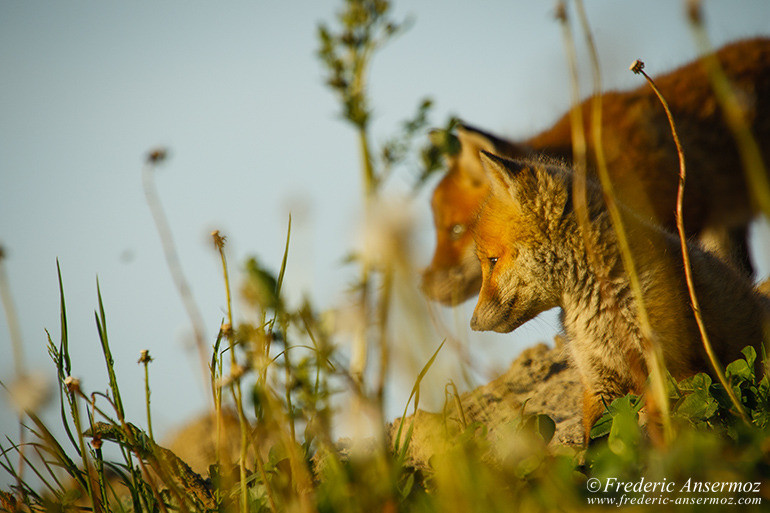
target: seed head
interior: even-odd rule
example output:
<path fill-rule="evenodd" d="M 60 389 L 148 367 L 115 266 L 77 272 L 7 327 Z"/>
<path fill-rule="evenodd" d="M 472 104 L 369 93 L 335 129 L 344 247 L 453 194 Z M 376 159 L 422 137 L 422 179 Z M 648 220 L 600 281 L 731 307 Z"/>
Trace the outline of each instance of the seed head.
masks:
<path fill-rule="evenodd" d="M 150 150 L 147 155 L 147 162 L 154 165 L 163 162 L 168 156 L 168 149 L 160 147 Z"/>
<path fill-rule="evenodd" d="M 568 18 L 567 19 L 567 14 L 566 5 L 564 1 L 558 1 L 554 12 L 554 16 L 556 20 L 562 22 L 566 22 Z"/>
<path fill-rule="evenodd" d="M 149 350 L 145 349 L 144 349 L 140 351 L 140 357 L 137 363 L 141 364 L 145 364 L 145 365 L 153 361 L 149 353 Z"/>
<path fill-rule="evenodd" d="M 216 230 L 211 233 L 216 249 L 220 250 L 224 248 L 226 241 L 226 237 L 220 234 L 219 230 Z"/>
<path fill-rule="evenodd" d="M 102 447 L 103 443 L 103 441 L 101 437 L 101 435 L 94 435 L 90 443 L 92 447 L 96 450 L 98 450 Z"/>
<path fill-rule="evenodd" d="M 686 0 L 686 11 L 688 19 L 693 23 L 697 24 L 701 24 L 703 22 L 703 18 L 701 6 L 701 0 Z"/>
<path fill-rule="evenodd" d="M 79 393 L 81 389 L 80 388 L 80 380 L 72 376 L 68 376 L 64 381 L 64 384 L 68 392 L 72 394 L 75 393 Z"/>
<path fill-rule="evenodd" d="M 629 68 L 630 70 L 636 74 L 642 73 L 642 72 L 644 68 L 644 62 L 638 59 L 633 62 Z"/>

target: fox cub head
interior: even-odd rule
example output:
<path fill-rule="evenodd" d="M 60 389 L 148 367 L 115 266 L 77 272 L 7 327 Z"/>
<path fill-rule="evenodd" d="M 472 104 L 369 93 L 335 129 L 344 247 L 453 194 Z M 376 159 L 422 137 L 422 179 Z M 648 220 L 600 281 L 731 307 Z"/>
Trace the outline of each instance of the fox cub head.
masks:
<path fill-rule="evenodd" d="M 559 278 L 570 270 L 562 268 L 573 258 L 567 258 L 563 251 L 571 251 L 566 241 L 572 238 L 576 228 L 571 199 L 571 176 L 567 170 L 538 163 L 507 160 L 483 151 L 480 155 L 489 179 L 490 189 L 474 223 L 472 231 L 482 272 L 482 286 L 471 322 L 472 329 L 479 331 L 491 330 L 508 333 L 544 311 L 560 305 L 562 285 Z"/>
<path fill-rule="evenodd" d="M 523 157 L 524 149 L 480 130 L 465 125 L 457 128 L 456 134 L 460 144 L 460 152 L 448 157 L 448 172 L 435 189 L 432 197 L 431 204 L 436 232 L 436 248 L 431 262 L 422 275 L 422 289 L 429 298 L 450 305 L 458 304 L 476 295 L 480 289 L 482 272 L 477 258 L 470 227 L 489 189 L 488 180 L 479 156 L 481 150 L 510 155 L 520 153 Z"/>

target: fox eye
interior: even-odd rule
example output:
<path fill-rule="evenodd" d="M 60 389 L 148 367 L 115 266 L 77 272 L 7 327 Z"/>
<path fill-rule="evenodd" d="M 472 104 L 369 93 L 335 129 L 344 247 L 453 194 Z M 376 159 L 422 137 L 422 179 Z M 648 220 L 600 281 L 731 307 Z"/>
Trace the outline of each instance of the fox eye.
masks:
<path fill-rule="evenodd" d="M 494 267 L 498 260 L 498 257 L 489 257 L 488 260 L 490 264 L 490 268 L 494 268 Z"/>
<path fill-rule="evenodd" d="M 466 229 L 465 225 L 461 224 L 458 223 L 451 226 L 450 231 L 450 235 L 453 240 L 457 240 L 465 231 Z"/>

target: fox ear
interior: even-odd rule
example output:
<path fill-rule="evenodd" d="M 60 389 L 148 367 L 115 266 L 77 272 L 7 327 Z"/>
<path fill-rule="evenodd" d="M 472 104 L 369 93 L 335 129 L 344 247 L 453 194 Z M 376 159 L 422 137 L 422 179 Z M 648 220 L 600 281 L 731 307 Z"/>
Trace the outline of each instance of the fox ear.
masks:
<path fill-rule="evenodd" d="M 483 150 L 492 152 L 495 151 L 500 139 L 493 135 L 461 122 L 456 127 L 457 136 L 462 146 L 468 149 L 473 149 L 477 152 Z"/>
<path fill-rule="evenodd" d="M 456 127 L 456 134 L 460 144 L 460 152 L 456 157 L 459 171 L 474 183 L 480 185 L 487 182 L 487 178 L 480 161 L 479 153 L 483 151 L 492 152 L 497 152 L 497 138 L 486 133 L 461 123 Z"/>
<path fill-rule="evenodd" d="M 515 193 L 519 186 L 517 178 L 523 170 L 529 168 L 526 164 L 522 162 L 503 158 L 486 151 L 481 151 L 480 157 L 487 176 L 492 188 L 493 192 L 504 191 L 509 194 Z"/>

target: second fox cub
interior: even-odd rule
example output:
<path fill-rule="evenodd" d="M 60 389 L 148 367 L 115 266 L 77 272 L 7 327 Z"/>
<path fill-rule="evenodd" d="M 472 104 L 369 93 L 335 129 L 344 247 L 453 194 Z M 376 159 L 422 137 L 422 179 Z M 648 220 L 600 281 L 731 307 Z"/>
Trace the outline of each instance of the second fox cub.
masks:
<path fill-rule="evenodd" d="M 723 257 L 735 259 L 739 268 L 751 271 L 746 244 L 747 226 L 755 215 L 734 138 L 722 120 L 722 113 L 699 62 L 694 62 L 655 79 L 672 110 L 687 158 L 688 180 L 684 202 L 685 224 L 688 234 L 705 236 L 711 247 Z M 473 256 L 472 239 L 467 229 L 488 187 L 478 156 L 479 149 L 517 159 L 538 153 L 570 161 L 572 152 L 569 114 L 565 115 L 551 128 L 525 141 L 508 142 L 467 126 L 457 129 L 462 151 L 449 159 L 449 172 L 435 189 L 432 202 L 437 241 L 433 260 L 423 276 L 423 289 L 430 298 L 450 304 L 467 300 L 479 291 L 481 272 Z M 603 94 L 603 144 L 612 181 L 621 200 L 640 214 L 673 231 L 675 226 L 674 209 L 678 179 L 678 159 L 667 119 L 659 102 L 646 83 L 632 91 Z M 748 107 L 753 132 L 763 152 L 766 164 L 770 165 L 770 39 L 751 39 L 728 45 L 717 52 L 717 56 Z M 593 150 L 590 132 L 590 98 L 581 104 L 589 146 L 589 169 L 593 164 Z"/>
<path fill-rule="evenodd" d="M 611 222 L 597 187 L 589 187 L 588 212 L 590 219 L 589 239 L 594 258 L 589 257 L 571 202 L 572 178 L 569 169 L 507 160 L 485 153 L 481 156 L 489 176 L 490 190 L 472 230 L 484 279 L 471 323 L 472 329 L 509 332 L 547 309 L 561 306 L 570 354 L 584 384 L 584 424 L 586 435 L 603 411 L 603 404 L 631 392 L 642 394 L 649 373 L 635 304 Z M 656 339 L 661 346 L 666 367 L 676 379 L 711 370 L 691 308 L 683 270 L 679 239 L 624 209 L 623 218 L 643 291 L 643 298 Z M 741 357 L 740 349 L 752 343 L 760 356 L 764 321 L 770 310 L 770 302 L 754 290 L 749 280 L 722 261 L 692 245 L 689 249 L 697 294 L 710 340 L 720 361 L 729 362 Z"/>

